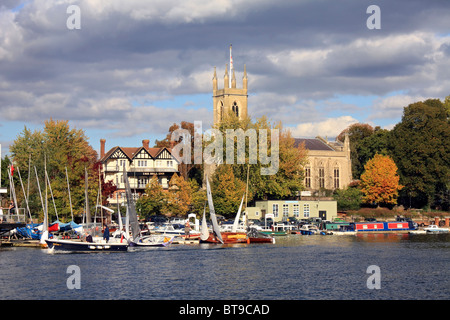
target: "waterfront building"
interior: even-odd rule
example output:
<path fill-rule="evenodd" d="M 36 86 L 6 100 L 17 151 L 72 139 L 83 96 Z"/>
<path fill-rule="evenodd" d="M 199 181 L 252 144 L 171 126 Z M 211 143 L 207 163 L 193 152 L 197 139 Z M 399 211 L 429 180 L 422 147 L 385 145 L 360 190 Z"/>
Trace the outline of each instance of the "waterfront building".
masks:
<path fill-rule="evenodd" d="M 149 140 L 143 140 L 141 147 L 125 147 L 115 146 L 105 153 L 105 148 L 106 140 L 101 138 L 100 159 L 104 181 L 111 181 L 117 186 L 117 190 L 108 200 L 111 205 L 119 203 L 122 204 L 126 203 L 125 190 L 125 184 L 123 174 L 124 165 L 128 176 L 131 189 L 136 200 L 144 193 L 147 185 L 153 177 L 157 177 L 158 181 L 164 189 L 168 189 L 170 179 L 175 173 L 179 174 L 178 168 L 179 162 L 172 154 L 171 148 L 149 148 Z"/>
<path fill-rule="evenodd" d="M 352 179 L 350 148 L 350 144 L 349 137 L 346 135 L 343 143 L 338 141 L 330 142 L 319 136 L 313 139 L 295 139 L 295 147 L 303 143 L 308 152 L 308 161 L 305 167 L 305 176 L 304 185 L 306 190 L 314 193 L 322 189 L 332 190 L 345 188 L 351 183 Z"/>
<path fill-rule="evenodd" d="M 248 219 L 254 219 L 258 220 L 263 219 L 269 214 L 273 214 L 273 218 L 274 222 L 286 221 L 290 218 L 294 218 L 298 220 L 312 218 L 320 218 L 323 220 L 327 220 L 331 221 L 337 217 L 337 202 L 333 200 L 315 199 L 311 197 L 305 200 L 272 200 L 256 201 L 254 207 L 248 207 L 246 210 Z"/>

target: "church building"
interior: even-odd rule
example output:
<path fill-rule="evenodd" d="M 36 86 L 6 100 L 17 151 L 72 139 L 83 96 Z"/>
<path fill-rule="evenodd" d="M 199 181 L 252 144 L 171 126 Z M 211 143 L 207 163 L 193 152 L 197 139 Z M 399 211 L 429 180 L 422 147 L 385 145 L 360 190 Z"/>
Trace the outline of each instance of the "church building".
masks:
<path fill-rule="evenodd" d="M 338 141 L 331 142 L 319 136 L 311 139 L 299 138 L 295 139 L 295 147 L 303 143 L 308 152 L 308 162 L 305 168 L 305 176 L 304 185 L 311 194 L 324 189 L 332 190 L 337 189 L 342 189 L 348 186 L 352 180 L 350 149 L 350 142 L 348 136 L 345 137 L 345 141 L 342 143 Z M 225 115 L 232 112 L 241 119 L 245 119 L 248 115 L 248 79 L 246 67 L 244 64 L 242 83 L 242 88 L 237 88 L 235 70 L 233 66 L 232 52 L 232 48 L 230 45 L 230 67 L 231 79 L 228 70 L 228 63 L 226 66 L 223 81 L 223 89 L 219 89 L 216 68 L 214 68 L 214 73 L 212 81 L 213 89 L 213 103 L 214 127 L 223 120 Z M 210 175 L 215 168 L 205 168 Z"/>

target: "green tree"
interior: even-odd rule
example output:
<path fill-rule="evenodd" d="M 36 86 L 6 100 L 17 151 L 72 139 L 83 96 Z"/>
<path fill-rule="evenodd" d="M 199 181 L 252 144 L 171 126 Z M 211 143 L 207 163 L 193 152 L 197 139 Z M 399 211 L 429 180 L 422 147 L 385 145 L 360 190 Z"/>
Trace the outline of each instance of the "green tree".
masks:
<path fill-rule="evenodd" d="M 363 166 L 372 158 L 377 154 L 387 155 L 391 154 L 390 148 L 391 131 L 384 129 L 379 128 L 381 127 L 376 127 L 371 135 L 367 136 L 358 142 L 356 150 L 360 164 Z"/>
<path fill-rule="evenodd" d="M 359 146 L 362 140 L 370 136 L 374 133 L 373 127 L 368 124 L 356 123 L 351 125 L 340 133 L 336 139 L 344 143 L 345 135 L 348 134 L 350 140 L 350 144 L 352 168 L 352 174 L 354 179 L 359 179 L 361 174 L 364 170 L 364 160 L 360 158 L 358 151 Z"/>
<path fill-rule="evenodd" d="M 350 187 L 343 189 L 336 189 L 334 192 L 333 197 L 337 202 L 337 206 L 338 210 L 346 211 L 349 210 L 356 210 L 360 209 L 362 201 L 362 197 L 363 195 L 360 189 L 355 187 Z"/>
<path fill-rule="evenodd" d="M 394 159 L 399 169 L 400 181 L 405 187 L 400 194 L 400 202 L 406 206 L 421 207 L 435 206 L 444 209 L 450 207 L 448 198 L 450 175 L 450 130 L 448 114 L 444 105 L 439 99 L 430 99 L 422 102 L 417 102 L 405 107 L 401 122 L 394 127 L 390 141 L 390 148 Z"/>
<path fill-rule="evenodd" d="M 195 179 L 190 179 L 189 182 L 190 186 L 192 203 L 191 204 L 191 208 L 192 212 L 197 214 L 199 215 L 203 214 L 203 211 L 206 199 L 207 198 L 206 194 L 206 190 L 200 187 L 198 183 Z"/>

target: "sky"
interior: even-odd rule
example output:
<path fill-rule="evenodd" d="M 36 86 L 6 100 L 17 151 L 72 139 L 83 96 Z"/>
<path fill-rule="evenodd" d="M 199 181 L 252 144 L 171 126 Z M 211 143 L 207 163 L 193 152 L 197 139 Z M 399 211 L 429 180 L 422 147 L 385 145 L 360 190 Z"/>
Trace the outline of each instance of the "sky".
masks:
<path fill-rule="evenodd" d="M 151 146 L 158 139 L 164 138 L 173 123 L 202 121 L 204 130 L 212 124 L 212 76 L 216 66 L 220 89 L 226 65 L 229 61 L 229 45 L 233 45 L 233 64 L 236 72 L 237 86 L 241 88 L 244 63 L 248 74 L 248 113 L 254 119 L 265 115 L 273 122 L 281 121 L 297 138 L 321 136 L 331 140 L 351 124 L 359 122 L 390 129 L 401 120 L 403 108 L 411 103 L 431 98 L 443 99 L 450 94 L 450 2 L 446 0 L 339 0 L 282 0 L 126 0 L 0 0 L 0 139 L 3 155 L 8 153 L 8 148 L 24 128 L 43 130 L 45 119 L 68 120 L 71 127 L 84 130 L 93 148 L 99 151 L 101 138 L 106 139 L 106 151 L 115 146 L 138 147 L 148 138 Z M 377 16 L 368 7 L 376 4 L 381 15 Z M 369 28 L 376 21 L 381 28 Z M 79 11 L 68 10 L 74 4 Z"/>

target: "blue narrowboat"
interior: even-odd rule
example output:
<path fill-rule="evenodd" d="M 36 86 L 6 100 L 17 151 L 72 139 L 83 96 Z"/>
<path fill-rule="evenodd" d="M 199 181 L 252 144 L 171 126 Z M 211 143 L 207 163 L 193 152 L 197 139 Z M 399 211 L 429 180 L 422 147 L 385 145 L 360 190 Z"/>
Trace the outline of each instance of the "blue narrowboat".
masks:
<path fill-rule="evenodd" d="M 352 226 L 356 232 L 406 232 L 417 229 L 411 221 L 407 222 L 393 221 L 391 222 L 362 222 L 350 223 L 350 226 Z"/>

